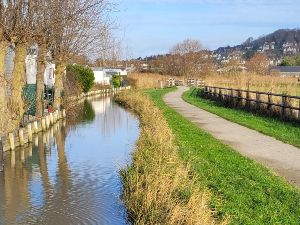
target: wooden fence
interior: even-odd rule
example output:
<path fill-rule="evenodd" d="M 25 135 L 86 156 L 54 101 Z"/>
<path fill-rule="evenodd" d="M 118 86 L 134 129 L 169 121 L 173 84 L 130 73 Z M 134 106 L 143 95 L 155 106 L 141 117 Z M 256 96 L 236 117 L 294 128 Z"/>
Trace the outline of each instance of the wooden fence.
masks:
<path fill-rule="evenodd" d="M 265 92 L 228 88 L 209 86 L 205 86 L 203 94 L 205 98 L 212 99 L 222 103 L 229 107 L 238 108 L 244 108 L 252 111 L 261 112 L 268 115 L 275 116 L 279 117 L 283 119 L 294 120 L 300 120 L 300 96 L 295 96 Z"/>

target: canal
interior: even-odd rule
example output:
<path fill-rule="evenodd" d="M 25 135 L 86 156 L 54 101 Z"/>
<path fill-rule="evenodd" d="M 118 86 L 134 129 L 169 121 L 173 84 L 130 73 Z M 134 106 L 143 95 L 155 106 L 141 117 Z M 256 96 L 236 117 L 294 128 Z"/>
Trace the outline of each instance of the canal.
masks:
<path fill-rule="evenodd" d="M 118 171 L 130 162 L 130 154 L 133 150 L 139 134 L 139 128 L 138 119 L 132 114 L 113 102 L 110 97 L 103 98 L 94 98 L 80 103 L 71 109 L 65 122 L 61 121 L 48 131 L 35 137 L 32 144 L 4 155 L 5 161 L 4 172 L 0 174 L 0 224 L 39 224 L 46 225 L 89 224 L 118 225 L 127 224 L 126 210 L 120 198 L 122 190 L 122 185 Z"/>

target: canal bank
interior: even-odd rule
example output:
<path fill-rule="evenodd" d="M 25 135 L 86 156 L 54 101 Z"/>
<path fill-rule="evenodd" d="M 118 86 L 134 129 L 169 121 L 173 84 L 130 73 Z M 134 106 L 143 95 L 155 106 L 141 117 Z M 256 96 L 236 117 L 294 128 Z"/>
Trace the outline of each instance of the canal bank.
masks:
<path fill-rule="evenodd" d="M 131 113 L 119 106 L 109 97 L 94 97 L 89 100 L 81 102 L 77 107 L 77 113 L 58 123 L 45 132 L 40 132 L 35 140 L 28 145 L 5 153 L 4 173 L 0 173 L 0 189 L 1 193 L 0 216 L 0 224 L 124 224 L 128 223 L 126 210 L 120 198 L 122 190 L 122 183 L 119 176 L 119 170 L 127 165 L 130 160 L 130 156 L 139 134 L 139 123 L 137 118 Z"/>
<path fill-rule="evenodd" d="M 134 111 L 140 118 L 140 127 L 141 133 L 135 150 L 133 154 L 132 164 L 122 172 L 122 177 L 124 185 L 123 199 L 128 211 L 133 224 L 165 224 L 172 225 L 183 224 L 187 225 L 202 224 L 227 224 L 215 220 L 216 214 L 208 207 L 209 197 L 209 193 L 202 189 L 198 183 L 198 179 L 187 163 L 183 162 L 178 155 L 178 148 L 175 144 L 175 138 L 168 124 L 161 111 L 156 107 L 152 101 L 143 94 L 137 91 L 133 92 L 125 92 L 118 95 L 116 101 L 122 105 Z"/>

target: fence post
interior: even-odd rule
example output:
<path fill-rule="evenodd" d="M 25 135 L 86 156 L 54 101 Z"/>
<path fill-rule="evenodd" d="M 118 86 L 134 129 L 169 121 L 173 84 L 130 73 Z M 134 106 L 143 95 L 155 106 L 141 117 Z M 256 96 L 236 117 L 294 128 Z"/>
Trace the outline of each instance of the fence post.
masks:
<path fill-rule="evenodd" d="M 297 101 L 299 101 L 299 105 L 298 114 L 298 120 L 300 120 L 300 99 Z"/>
<path fill-rule="evenodd" d="M 268 93 L 268 104 L 267 109 L 270 114 L 274 113 L 272 112 L 273 104 L 272 106 L 273 102 L 272 95 L 271 93 Z"/>
<path fill-rule="evenodd" d="M 213 95 L 215 100 L 217 100 L 217 89 L 218 88 L 214 87 L 214 91 Z"/>
<path fill-rule="evenodd" d="M 237 105 L 238 107 L 242 107 L 243 106 L 242 102 L 243 104 L 243 100 L 242 97 L 243 99 L 242 92 L 240 89 L 237 91 L 237 98 L 238 96 L 237 101 Z"/>
<path fill-rule="evenodd" d="M 260 104 L 261 98 L 259 97 L 261 97 L 260 93 L 256 92 L 256 108 L 255 106 L 257 112 L 258 111 L 260 110 Z"/>
<path fill-rule="evenodd" d="M 222 89 L 219 89 L 219 101 L 222 102 L 223 100 L 223 98 Z"/>
<path fill-rule="evenodd" d="M 284 118 L 285 116 L 285 109 L 287 105 L 287 96 L 283 95 L 282 94 L 282 98 L 281 113 L 281 117 Z"/>
<path fill-rule="evenodd" d="M 248 89 L 246 92 L 246 106 L 245 104 L 246 108 L 250 109 L 250 105 L 251 107 L 250 102 L 250 93 Z"/>
<path fill-rule="evenodd" d="M 3 152 L 4 152 L 2 139 L 0 136 L 0 172 L 3 172 L 4 166 Z"/>
<path fill-rule="evenodd" d="M 230 104 L 234 107 L 235 106 L 234 95 L 234 91 L 232 87 L 230 90 L 230 99 L 231 103 Z"/>

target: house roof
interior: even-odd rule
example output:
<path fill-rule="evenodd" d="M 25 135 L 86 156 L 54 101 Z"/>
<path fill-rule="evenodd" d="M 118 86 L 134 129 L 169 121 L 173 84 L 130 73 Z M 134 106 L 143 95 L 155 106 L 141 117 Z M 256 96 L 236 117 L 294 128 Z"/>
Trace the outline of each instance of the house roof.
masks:
<path fill-rule="evenodd" d="M 281 72 L 288 73 L 300 73 L 300 66 L 275 66 L 271 67 L 271 70 L 277 70 Z"/>
<path fill-rule="evenodd" d="M 93 67 L 92 70 L 95 71 L 102 71 L 105 70 L 101 67 Z"/>

